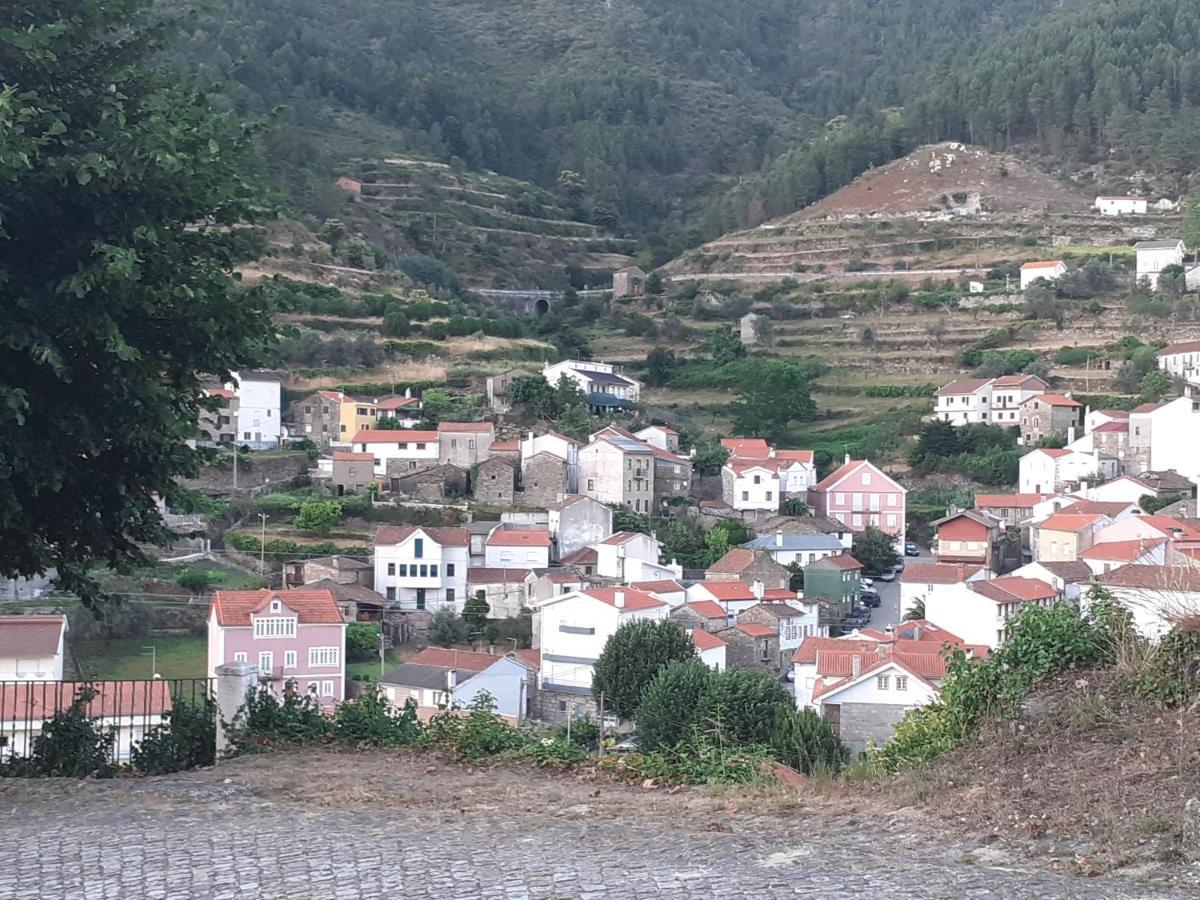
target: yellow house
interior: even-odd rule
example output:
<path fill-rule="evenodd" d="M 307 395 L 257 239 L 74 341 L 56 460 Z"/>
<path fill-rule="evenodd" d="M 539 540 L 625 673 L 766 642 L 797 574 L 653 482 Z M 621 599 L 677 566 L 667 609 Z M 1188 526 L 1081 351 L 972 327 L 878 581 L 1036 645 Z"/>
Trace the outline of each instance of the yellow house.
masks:
<path fill-rule="evenodd" d="M 348 395 L 342 395 L 340 407 L 340 440 L 347 441 L 360 431 L 374 427 L 377 420 L 377 409 L 374 401 L 356 399 Z"/>

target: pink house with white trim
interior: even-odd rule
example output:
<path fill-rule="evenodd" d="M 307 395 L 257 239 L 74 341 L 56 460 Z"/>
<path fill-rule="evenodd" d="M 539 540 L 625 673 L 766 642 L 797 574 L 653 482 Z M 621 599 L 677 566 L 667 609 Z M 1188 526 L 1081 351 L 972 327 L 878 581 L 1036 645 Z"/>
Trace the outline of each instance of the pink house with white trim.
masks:
<path fill-rule="evenodd" d="M 279 590 L 261 589 L 248 591 L 216 591 L 212 599 L 208 619 L 208 675 L 214 678 L 217 665 L 241 661 L 257 666 L 261 678 L 270 684 L 274 692 L 281 695 L 288 682 L 294 682 L 297 690 L 311 694 L 324 706 L 334 705 L 345 698 L 345 621 L 329 589 L 299 589 Z"/>
<path fill-rule="evenodd" d="M 860 532 L 870 525 L 896 537 L 897 542 L 903 542 L 906 532 L 906 489 L 896 482 L 867 460 L 852 460 L 847 456 L 843 465 L 813 487 L 809 492 L 809 503 L 815 513 L 838 520 L 853 532 Z"/>

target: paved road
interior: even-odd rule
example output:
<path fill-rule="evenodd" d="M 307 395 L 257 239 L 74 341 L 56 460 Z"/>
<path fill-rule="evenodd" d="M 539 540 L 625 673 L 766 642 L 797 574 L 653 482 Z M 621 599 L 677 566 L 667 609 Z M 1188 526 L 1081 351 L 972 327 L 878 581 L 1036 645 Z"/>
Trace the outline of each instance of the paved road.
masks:
<path fill-rule="evenodd" d="M 325 807 L 256 797 L 244 788 L 193 775 L 135 781 L 0 785 L 0 898 L 118 900 L 134 898 L 407 898 L 504 898 L 510 900 L 553 898 L 906 898 L 1149 898 L 1195 896 L 1108 878 L 1082 879 L 1024 868 L 958 846 L 929 848 L 905 828 L 879 825 L 877 817 L 831 823 L 815 818 L 807 828 L 801 814 L 760 821 L 738 834 L 714 821 L 607 819 L 585 805 L 569 807 L 543 782 L 538 814 L 511 808 L 457 809 L 459 798 L 449 796 L 434 808 L 383 808 L 379 801 Z M 311 782 L 309 790 L 319 798 L 322 785 Z"/>

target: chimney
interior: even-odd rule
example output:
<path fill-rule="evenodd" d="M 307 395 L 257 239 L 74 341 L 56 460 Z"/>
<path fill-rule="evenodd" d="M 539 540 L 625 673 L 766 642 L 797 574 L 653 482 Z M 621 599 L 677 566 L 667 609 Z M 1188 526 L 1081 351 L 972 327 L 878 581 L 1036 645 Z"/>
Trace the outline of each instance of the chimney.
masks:
<path fill-rule="evenodd" d="M 912 635 L 913 635 L 912 639 L 915 641 L 920 641 L 923 636 L 923 629 L 921 625 L 917 625 L 913 627 Z"/>
<path fill-rule="evenodd" d="M 844 457 L 844 464 L 849 464 L 851 460 L 850 454 L 847 452 Z"/>
<path fill-rule="evenodd" d="M 446 688 L 448 692 L 451 692 L 455 689 L 457 680 L 456 675 L 456 670 L 450 667 L 446 672 Z"/>
<path fill-rule="evenodd" d="M 858 678 L 861 674 L 861 656 L 855 653 L 852 657 L 852 678 Z"/>
<path fill-rule="evenodd" d="M 617 590 L 614 595 L 614 604 L 616 608 L 621 609 L 625 608 L 625 592 L 622 590 Z"/>
<path fill-rule="evenodd" d="M 1079 485 L 1079 489 L 1080 493 L 1086 494 L 1088 490 L 1089 484 L 1087 480 L 1080 480 Z"/>
<path fill-rule="evenodd" d="M 776 530 L 775 535 L 775 547 L 780 548 L 783 546 L 783 534 L 782 530 Z"/>
<path fill-rule="evenodd" d="M 752 582 L 751 589 L 752 593 L 757 599 L 761 601 L 763 597 L 765 588 L 763 581 L 757 579 Z"/>
<path fill-rule="evenodd" d="M 1076 439 L 1076 430 L 1075 426 L 1068 426 L 1067 433 L 1067 440 L 1066 442 L 1068 445 L 1074 443 Z"/>

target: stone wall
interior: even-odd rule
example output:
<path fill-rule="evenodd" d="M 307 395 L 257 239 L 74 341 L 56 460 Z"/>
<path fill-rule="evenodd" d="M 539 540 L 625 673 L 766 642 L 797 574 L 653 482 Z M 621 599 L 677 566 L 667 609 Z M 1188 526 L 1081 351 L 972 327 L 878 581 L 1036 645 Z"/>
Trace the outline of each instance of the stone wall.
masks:
<path fill-rule="evenodd" d="M 868 739 L 878 745 L 884 744 L 892 735 L 895 725 L 903 719 L 907 708 L 897 705 L 861 703 L 847 703 L 840 706 L 840 738 L 854 754 L 866 751 Z"/>
<path fill-rule="evenodd" d="M 598 719 L 598 705 L 590 693 L 561 692 L 536 688 L 536 676 L 531 673 L 529 689 L 529 713 L 531 718 L 550 724 L 560 724 L 566 722 L 569 711 L 573 710 L 576 718 L 590 717 L 594 721 Z M 562 704 L 566 704 L 566 709 L 562 709 Z"/>
<path fill-rule="evenodd" d="M 507 507 L 513 505 L 515 482 L 515 467 L 509 460 L 496 458 L 486 461 L 478 466 L 475 473 L 474 496 L 477 502 L 498 507 Z"/>
<path fill-rule="evenodd" d="M 534 454 L 525 463 L 522 476 L 523 494 L 523 505 L 538 508 L 544 508 L 557 501 L 567 491 L 567 466 L 566 461 L 545 453 Z"/>
<path fill-rule="evenodd" d="M 252 453 L 239 459 L 238 466 L 238 494 L 268 484 L 277 485 L 286 484 L 306 474 L 310 464 L 307 452 L 296 451 L 266 456 Z M 233 493 L 233 461 L 230 459 L 222 463 L 204 467 L 197 478 L 183 481 L 186 488 L 210 495 L 225 495 Z"/>

